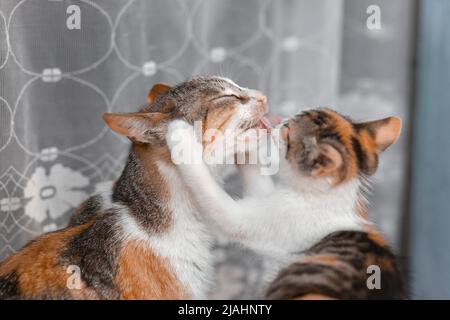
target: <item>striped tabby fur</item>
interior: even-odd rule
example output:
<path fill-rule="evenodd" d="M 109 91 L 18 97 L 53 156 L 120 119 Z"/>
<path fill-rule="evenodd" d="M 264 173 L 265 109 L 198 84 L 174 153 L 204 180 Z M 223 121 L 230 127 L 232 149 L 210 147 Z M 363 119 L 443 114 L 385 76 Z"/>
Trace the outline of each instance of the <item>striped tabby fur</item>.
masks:
<path fill-rule="evenodd" d="M 330 234 L 304 253 L 305 256 L 282 270 L 277 277 L 271 284 L 267 292 L 267 299 L 306 299 L 310 298 L 329 299 L 406 299 L 406 291 L 402 273 L 399 268 L 396 258 L 392 251 L 378 235 L 368 232 L 342 231 Z M 367 285 L 368 278 L 373 273 L 369 267 L 374 265 L 380 267 L 380 284 L 379 288 Z"/>

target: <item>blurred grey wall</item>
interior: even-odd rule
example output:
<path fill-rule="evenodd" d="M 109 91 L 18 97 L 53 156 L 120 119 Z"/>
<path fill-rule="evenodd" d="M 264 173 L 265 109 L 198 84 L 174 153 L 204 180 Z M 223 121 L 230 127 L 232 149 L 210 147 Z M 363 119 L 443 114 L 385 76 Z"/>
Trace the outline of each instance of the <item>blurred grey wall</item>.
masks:
<path fill-rule="evenodd" d="M 419 66 L 417 76 L 417 102 L 414 114 L 412 183 L 411 194 L 411 211 L 412 215 L 410 236 L 411 273 L 413 297 L 424 299 L 450 299 L 450 231 L 450 131 L 450 26 L 448 20 L 450 13 L 450 1 L 443 0 L 421 1 L 420 9 L 419 50 L 418 56 Z"/>
<path fill-rule="evenodd" d="M 373 185 L 373 192 L 371 199 L 370 216 L 382 229 L 399 254 L 404 255 L 402 251 L 402 234 L 407 227 L 405 223 L 408 214 L 406 205 L 408 188 L 409 146 L 410 121 L 413 102 L 413 90 L 416 28 L 416 1 L 412 0 L 345 0 L 345 6 L 341 60 L 340 89 L 340 98 L 338 108 L 353 118 L 362 120 L 375 119 L 395 115 L 401 117 L 403 122 L 402 135 L 397 143 L 381 155 L 378 171 L 372 179 Z M 378 5 L 381 11 L 381 30 L 371 30 L 366 27 L 367 9 L 371 5 Z"/>

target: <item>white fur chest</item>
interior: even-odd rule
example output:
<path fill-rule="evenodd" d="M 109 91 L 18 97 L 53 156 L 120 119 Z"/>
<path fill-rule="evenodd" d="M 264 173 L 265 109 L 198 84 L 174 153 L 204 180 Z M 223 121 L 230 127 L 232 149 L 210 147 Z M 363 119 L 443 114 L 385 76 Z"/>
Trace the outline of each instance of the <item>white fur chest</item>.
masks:
<path fill-rule="evenodd" d="M 321 192 L 316 192 L 311 188 L 306 192 L 298 192 L 289 187 L 280 186 L 276 191 L 262 198 L 258 198 L 254 201 L 250 200 L 247 205 L 255 211 L 253 215 L 249 214 L 246 224 L 252 226 L 254 240 L 248 244 L 255 249 L 280 260 L 285 256 L 306 250 L 326 236 L 334 232 L 346 230 L 362 230 L 364 222 L 355 212 L 355 205 L 357 197 L 358 183 L 352 183 L 338 188 L 334 188 L 325 193 Z"/>
<path fill-rule="evenodd" d="M 197 210 L 191 199 L 191 197 L 175 169 L 163 164 L 159 164 L 159 168 L 164 177 L 166 177 L 171 193 L 171 199 L 168 205 L 173 215 L 173 223 L 169 231 L 163 235 L 150 237 L 149 240 L 151 246 L 157 254 L 166 258 L 169 262 L 178 279 L 191 294 L 193 299 L 200 299 L 204 298 L 209 287 L 213 269 L 213 260 L 211 252 L 211 248 L 212 238 L 210 232 L 203 222 L 198 218 Z"/>
<path fill-rule="evenodd" d="M 211 252 L 212 236 L 207 228 L 197 217 L 196 209 L 186 188 L 175 170 L 161 163 L 159 168 L 167 180 L 171 193 L 171 201 L 167 204 L 173 215 L 173 223 L 169 230 L 161 235 L 152 235 L 143 230 L 129 213 L 127 207 L 111 202 L 111 193 L 112 183 L 105 183 L 98 191 L 102 198 L 104 208 L 114 208 L 121 212 L 120 223 L 125 237 L 140 240 L 147 244 L 154 253 L 168 261 L 175 275 L 193 299 L 201 299 L 205 297 L 210 285 L 213 269 L 213 257 Z"/>
<path fill-rule="evenodd" d="M 189 219 L 178 219 L 172 226 L 170 230 L 162 235 L 150 235 L 141 228 L 136 222 L 132 216 L 124 212 L 120 222 L 126 237 L 130 239 L 135 239 L 140 240 L 147 244 L 157 256 L 162 258 L 169 263 L 169 267 L 190 296 L 194 299 L 204 299 L 209 287 L 212 272 L 212 260 L 210 246 L 211 240 L 206 228 L 199 222 Z M 185 213 L 177 211 L 180 215 Z"/>
<path fill-rule="evenodd" d="M 299 194 L 287 195 L 284 201 L 287 205 L 291 207 L 287 216 L 294 221 L 289 225 L 291 234 L 294 241 L 290 244 L 295 251 L 308 248 L 329 234 L 340 231 L 349 230 L 362 230 L 365 223 L 355 212 L 355 205 L 357 201 L 359 184 L 357 180 L 341 186 L 331 188 L 326 192 L 316 191 L 312 188 L 306 192 L 302 192 Z"/>

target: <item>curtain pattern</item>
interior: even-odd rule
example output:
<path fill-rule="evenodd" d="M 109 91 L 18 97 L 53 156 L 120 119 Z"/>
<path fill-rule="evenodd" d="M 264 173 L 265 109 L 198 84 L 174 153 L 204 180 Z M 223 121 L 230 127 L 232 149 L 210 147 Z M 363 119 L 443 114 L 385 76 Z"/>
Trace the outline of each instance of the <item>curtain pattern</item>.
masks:
<path fill-rule="evenodd" d="M 386 35 L 393 51 L 404 43 L 396 44 L 409 30 L 395 31 L 395 16 L 386 21 L 391 27 L 380 38 L 365 32 L 366 1 L 348 1 L 345 6 L 341 0 L 149 0 L 98 0 L 94 1 L 0 0 L 0 260 L 21 248 L 27 241 L 43 233 L 64 227 L 75 207 L 93 191 L 99 183 L 115 179 L 121 172 L 128 150 L 128 141 L 107 129 L 101 119 L 102 112 L 133 111 L 145 103 L 146 94 L 154 82 L 177 83 L 195 74 L 217 74 L 230 77 L 241 85 L 260 89 L 268 94 L 272 111 L 286 117 L 292 115 L 302 108 L 317 106 L 337 106 L 348 114 L 366 118 L 367 114 L 384 116 L 395 112 L 407 113 L 404 101 L 405 92 L 394 91 L 397 85 L 404 85 L 404 78 L 385 79 L 372 76 L 379 60 L 370 63 L 375 67 L 364 74 L 353 73 L 354 64 L 363 58 L 352 44 L 369 40 L 384 44 Z M 215 247 L 217 286 L 211 291 L 210 298 L 252 298 L 256 295 L 268 263 L 255 254 L 219 239 Z M 382 166 L 381 179 L 392 176 L 396 188 L 376 196 L 374 208 L 380 203 L 389 214 L 375 212 L 375 218 L 379 220 L 391 239 L 397 239 L 402 195 L 402 149 L 396 149 L 390 156 L 395 163 Z M 228 186 L 230 193 L 240 194 L 236 176 L 231 175 Z M 387 8 L 405 8 L 407 0 L 394 3 L 382 1 Z M 79 9 L 79 30 L 74 18 Z M 351 19 L 346 16 L 349 12 L 355 14 Z"/>

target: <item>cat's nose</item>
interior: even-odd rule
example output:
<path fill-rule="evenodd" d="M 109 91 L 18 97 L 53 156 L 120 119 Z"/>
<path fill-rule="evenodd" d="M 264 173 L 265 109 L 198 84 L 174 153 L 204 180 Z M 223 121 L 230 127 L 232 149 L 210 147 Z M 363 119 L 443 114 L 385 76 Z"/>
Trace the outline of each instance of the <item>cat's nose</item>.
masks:
<path fill-rule="evenodd" d="M 255 95 L 255 99 L 259 102 L 263 104 L 266 104 L 267 102 L 267 98 L 262 92 L 258 91 L 256 91 Z"/>

